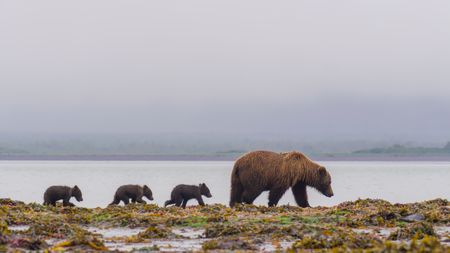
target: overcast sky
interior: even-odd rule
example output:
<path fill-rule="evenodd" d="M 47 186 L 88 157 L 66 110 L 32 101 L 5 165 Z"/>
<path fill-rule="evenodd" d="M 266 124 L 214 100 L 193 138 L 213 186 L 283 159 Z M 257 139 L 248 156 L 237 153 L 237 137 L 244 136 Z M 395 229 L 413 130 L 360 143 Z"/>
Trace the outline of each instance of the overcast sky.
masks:
<path fill-rule="evenodd" d="M 389 138 L 399 136 L 413 140 L 450 139 L 450 1 L 397 0 L 287 1 L 118 1 L 114 0 L 96 1 L 0 1 L 0 132 L 39 132 L 60 133 L 75 132 L 142 133 L 171 132 L 284 133 L 288 135 L 304 135 L 320 137 L 341 136 L 360 138 Z"/>

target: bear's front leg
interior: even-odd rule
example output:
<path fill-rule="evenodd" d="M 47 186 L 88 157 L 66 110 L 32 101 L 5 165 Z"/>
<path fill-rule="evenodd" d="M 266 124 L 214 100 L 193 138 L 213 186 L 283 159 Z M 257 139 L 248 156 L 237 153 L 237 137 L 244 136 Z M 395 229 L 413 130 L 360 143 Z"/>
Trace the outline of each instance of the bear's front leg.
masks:
<path fill-rule="evenodd" d="M 182 204 L 182 208 L 186 208 L 186 207 L 188 200 L 189 199 L 184 199 Z"/>
<path fill-rule="evenodd" d="M 302 183 L 297 183 L 292 187 L 292 191 L 295 198 L 297 204 L 301 207 L 310 207 L 308 200 L 306 188 L 306 184 Z"/>
<path fill-rule="evenodd" d="M 199 205 L 204 206 L 205 204 L 201 196 L 196 197 L 197 200 Z"/>
<path fill-rule="evenodd" d="M 143 197 L 136 199 L 136 202 L 143 204 L 146 204 L 146 201 L 141 198 Z"/>
<path fill-rule="evenodd" d="M 70 198 L 67 198 L 63 200 L 63 206 L 73 206 L 71 207 L 76 206 L 74 204 L 70 202 Z"/>

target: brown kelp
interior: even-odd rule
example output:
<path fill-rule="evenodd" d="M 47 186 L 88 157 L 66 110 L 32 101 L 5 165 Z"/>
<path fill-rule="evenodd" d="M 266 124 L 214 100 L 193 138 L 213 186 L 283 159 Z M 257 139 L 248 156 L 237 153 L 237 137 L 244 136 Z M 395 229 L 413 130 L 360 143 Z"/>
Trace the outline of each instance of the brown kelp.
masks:
<path fill-rule="evenodd" d="M 156 205 L 132 204 L 125 206 L 112 206 L 104 208 L 56 207 L 31 204 L 0 198 L 0 251 L 48 250 L 53 251 L 103 251 L 110 250 L 129 251 L 135 248 L 192 251 L 216 250 L 262 251 L 324 251 L 332 249 L 337 252 L 359 251 L 380 252 L 386 251 L 399 252 L 410 250 L 433 250 L 437 252 L 444 252 L 449 250 L 450 209 L 448 200 L 440 199 L 408 204 L 392 204 L 383 200 L 363 199 L 346 202 L 330 207 L 301 208 L 294 206 L 283 206 L 273 207 L 250 205 L 237 205 L 233 208 L 218 204 L 203 206 L 189 207 L 185 209 L 175 207 L 163 208 Z"/>

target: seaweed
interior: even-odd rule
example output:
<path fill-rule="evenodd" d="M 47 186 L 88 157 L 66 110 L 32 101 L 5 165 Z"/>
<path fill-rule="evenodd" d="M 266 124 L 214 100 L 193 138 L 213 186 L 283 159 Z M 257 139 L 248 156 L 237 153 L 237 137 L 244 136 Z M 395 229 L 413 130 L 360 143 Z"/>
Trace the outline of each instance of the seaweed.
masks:
<path fill-rule="evenodd" d="M 89 208 L 53 206 L 45 206 L 35 203 L 28 204 L 8 199 L 0 199 L 0 251 L 28 250 L 73 251 L 105 251 L 110 243 L 128 244 L 143 243 L 146 250 L 157 250 L 162 246 L 156 242 L 184 242 L 184 240 L 193 240 L 204 250 L 235 251 L 258 251 L 269 242 L 276 244 L 277 249 L 295 252 L 300 251 L 327 251 L 331 249 L 336 252 L 362 251 L 375 252 L 391 251 L 396 252 L 432 250 L 444 252 L 448 251 L 448 245 L 440 242 L 448 239 L 448 233 L 444 234 L 436 232 L 435 227 L 447 229 L 450 225 L 450 211 L 447 200 L 440 199 L 408 204 L 392 204 L 384 200 L 361 199 L 342 203 L 333 207 L 302 208 L 290 205 L 274 207 L 247 205 L 238 205 L 234 209 L 219 204 L 189 207 L 185 209 L 174 207 L 165 208 L 154 205 L 131 204 L 126 206 L 114 206 L 103 208 Z M 101 233 L 97 234 L 88 231 L 92 228 L 100 228 L 104 230 L 122 228 L 123 230 L 137 228 L 142 231 L 137 233 L 108 237 Z M 195 239 L 175 231 L 182 229 L 187 231 L 196 230 Z M 16 229 L 16 225 L 20 225 L 26 229 Z M 283 242 L 283 247 L 278 243 Z"/>
<path fill-rule="evenodd" d="M 202 249 L 205 250 L 219 250 L 217 249 L 224 250 L 251 250 L 253 251 L 258 249 L 254 240 L 238 237 L 231 237 L 233 238 L 228 238 L 220 240 L 211 240 L 207 241 L 202 244 Z"/>
<path fill-rule="evenodd" d="M 388 239 L 393 240 L 400 240 L 413 239 L 413 238 L 417 239 L 421 239 L 425 237 L 426 236 L 436 236 L 436 234 L 433 227 L 431 223 L 425 222 L 418 222 L 399 228 L 398 229 L 389 235 Z"/>

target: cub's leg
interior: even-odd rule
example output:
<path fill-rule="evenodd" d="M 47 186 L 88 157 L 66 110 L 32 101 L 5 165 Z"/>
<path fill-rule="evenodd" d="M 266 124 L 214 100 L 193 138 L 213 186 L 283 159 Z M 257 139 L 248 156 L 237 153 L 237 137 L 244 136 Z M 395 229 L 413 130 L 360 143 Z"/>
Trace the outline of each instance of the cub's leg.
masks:
<path fill-rule="evenodd" d="M 137 202 L 142 204 L 146 204 L 146 201 L 142 199 L 142 196 L 141 198 L 137 198 L 136 201 Z"/>
<path fill-rule="evenodd" d="M 116 194 L 114 197 L 114 198 L 113 202 L 109 205 L 118 205 L 119 204 L 121 200 L 120 199 Z"/>
<path fill-rule="evenodd" d="M 63 206 L 76 206 L 74 204 L 70 202 L 70 197 L 66 197 L 68 198 L 63 199 Z"/>
<path fill-rule="evenodd" d="M 175 201 L 175 205 L 178 207 L 180 207 L 182 205 L 183 199 L 181 196 L 176 196 L 175 200 L 173 201 Z"/>
<path fill-rule="evenodd" d="M 172 200 L 167 200 L 164 205 L 165 207 L 169 205 L 175 204 L 176 203 Z"/>
<path fill-rule="evenodd" d="M 199 205 L 204 206 L 205 204 L 201 196 L 202 195 L 200 195 L 196 197 L 197 200 Z"/>
<path fill-rule="evenodd" d="M 129 203 L 129 198 L 127 197 L 125 197 L 121 199 L 125 205 L 128 205 Z"/>
<path fill-rule="evenodd" d="M 188 200 L 189 199 L 184 199 L 182 203 L 182 208 L 186 208 L 186 207 Z"/>

